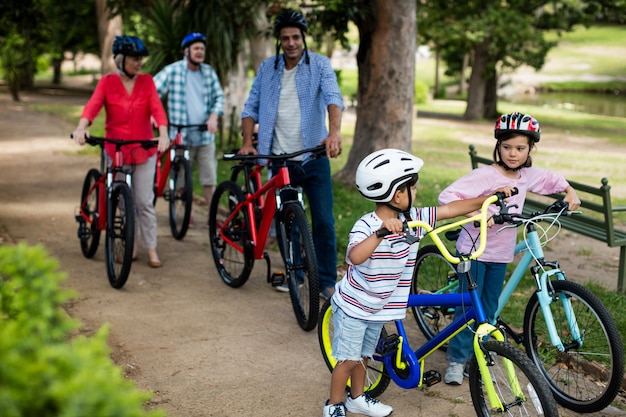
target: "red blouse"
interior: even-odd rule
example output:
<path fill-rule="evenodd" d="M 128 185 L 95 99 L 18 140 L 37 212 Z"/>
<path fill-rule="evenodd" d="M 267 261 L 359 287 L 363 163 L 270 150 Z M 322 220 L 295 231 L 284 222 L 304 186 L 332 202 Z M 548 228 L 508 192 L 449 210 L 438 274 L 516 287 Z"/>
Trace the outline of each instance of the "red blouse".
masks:
<path fill-rule="evenodd" d="M 150 117 L 153 116 L 158 126 L 167 125 L 167 117 L 161 101 L 156 90 L 152 76 L 148 74 L 137 74 L 131 95 L 128 94 L 119 75 L 114 73 L 103 76 L 98 83 L 94 92 L 83 110 L 81 117 L 88 119 L 91 124 L 104 105 L 106 114 L 105 133 L 107 138 L 133 140 L 143 139 L 149 140 L 154 138 Z M 124 162 L 134 164 L 142 163 L 157 152 L 157 148 L 144 149 L 138 143 L 122 147 Z M 115 151 L 115 145 L 106 143 L 105 148 L 109 156 L 114 157 Z"/>

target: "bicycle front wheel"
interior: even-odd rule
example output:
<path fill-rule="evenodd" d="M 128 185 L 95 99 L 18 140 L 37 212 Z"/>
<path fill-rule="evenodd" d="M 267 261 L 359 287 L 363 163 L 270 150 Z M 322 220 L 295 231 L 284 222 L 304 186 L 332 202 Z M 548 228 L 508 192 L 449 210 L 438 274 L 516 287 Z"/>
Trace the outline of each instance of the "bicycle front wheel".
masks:
<path fill-rule="evenodd" d="M 222 280 L 228 285 L 235 288 L 241 286 L 248 280 L 254 264 L 254 256 L 249 229 L 250 225 L 248 213 L 245 206 L 238 207 L 245 199 L 240 187 L 235 182 L 225 181 L 217 187 L 212 199 L 209 218 L 209 240 L 211 247 L 211 252 L 217 269 Z"/>
<path fill-rule="evenodd" d="M 99 192 L 102 185 L 96 186 L 101 176 L 100 170 L 93 168 L 88 171 L 84 181 L 81 196 L 81 200 L 78 235 L 80 240 L 81 250 L 83 254 L 86 258 L 92 258 L 95 254 L 99 245 L 101 230 L 98 229 L 99 214 Z M 81 216 L 85 216 L 89 219 L 87 221 Z"/>
<path fill-rule="evenodd" d="M 119 289 L 123 287 L 127 280 L 131 268 L 134 243 L 135 229 L 135 209 L 130 188 L 124 183 L 116 185 L 111 194 L 110 207 L 107 219 L 106 244 L 106 253 L 105 260 L 107 268 L 107 273 L 110 285 L 114 288 Z"/>
<path fill-rule="evenodd" d="M 318 327 L 318 339 L 322 355 L 329 370 L 332 372 L 337 363 L 337 359 L 333 356 L 332 342 L 334 334 L 333 313 L 330 300 L 329 298 L 323 305 L 320 312 Z M 387 388 L 390 382 L 390 377 L 385 372 L 383 362 L 373 359 L 369 359 L 367 364 L 365 390 L 371 397 L 377 397 L 383 393 Z M 383 327 L 381 338 L 387 338 L 387 333 Z M 349 380 L 345 391 L 349 391 L 351 381 Z"/>
<path fill-rule="evenodd" d="M 538 367 L 548 382 L 557 401 L 563 406 L 580 413 L 588 413 L 602 410 L 612 402 L 620 390 L 624 369 L 624 353 L 620 335 L 614 321 L 609 312 L 597 297 L 587 289 L 579 284 L 570 281 L 556 280 L 549 283 L 551 290 L 550 312 L 554 319 L 556 330 L 566 350 L 562 352 L 551 344 L 546 322 L 537 295 L 533 294 L 527 306 L 524 321 L 524 344 L 528 355 Z M 582 343 L 573 339 L 574 331 L 570 328 L 566 315 L 567 310 L 577 324 Z"/>
<path fill-rule="evenodd" d="M 282 254 L 286 270 L 286 276 L 293 308 L 299 326 L 306 331 L 314 329 L 317 323 L 319 311 L 319 287 L 316 255 L 311 232 L 306 214 L 299 203 L 290 203 L 284 207 L 280 216 L 278 237 L 282 247 Z"/>
<path fill-rule="evenodd" d="M 184 157 L 178 156 L 173 162 L 170 170 L 169 185 L 169 214 L 170 226 L 173 237 L 178 240 L 183 239 L 188 229 L 190 220 L 192 206 L 193 194 L 192 172 L 190 164 Z"/>
<path fill-rule="evenodd" d="M 411 287 L 411 294 L 437 294 L 456 293 L 458 289 L 458 276 L 453 265 L 448 262 L 435 245 L 428 245 L 419 249 L 417 256 Z M 423 335 L 429 340 L 452 322 L 454 318 L 455 306 L 412 306 L 411 309 L 415 319 Z M 448 344 L 444 344 L 440 348 L 445 351 Z"/>
<path fill-rule="evenodd" d="M 479 417 L 485 417 L 493 415 L 558 417 L 558 409 L 548 385 L 534 364 L 518 349 L 508 343 L 492 340 L 482 343 L 483 353 L 486 357 L 489 376 L 495 387 L 495 393 L 504 409 L 495 409 L 491 406 L 475 356 L 471 359 L 469 381 L 471 398 L 476 412 Z"/>

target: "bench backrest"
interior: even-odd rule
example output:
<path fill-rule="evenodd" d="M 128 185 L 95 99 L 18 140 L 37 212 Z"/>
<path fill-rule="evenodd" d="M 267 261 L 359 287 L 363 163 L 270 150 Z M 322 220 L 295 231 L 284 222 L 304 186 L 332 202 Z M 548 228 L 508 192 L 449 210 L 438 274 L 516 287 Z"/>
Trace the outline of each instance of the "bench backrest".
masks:
<path fill-rule="evenodd" d="M 603 178 L 600 187 L 595 187 L 573 181 L 568 180 L 569 184 L 576 190 L 581 200 L 581 210 L 583 214 L 570 217 L 563 217 L 560 219 L 562 227 L 605 242 L 611 247 L 626 246 L 626 231 L 616 230 L 614 226 L 614 212 L 626 211 L 626 207 L 613 207 L 611 201 L 609 179 Z M 525 201 L 523 213 L 528 214 L 535 211 L 541 211 L 555 199 L 562 199 L 565 194 L 559 193 L 543 196 L 530 192 Z M 472 169 L 478 168 L 479 164 L 488 165 L 494 164 L 492 159 L 478 156 L 474 146 L 469 145 Z M 598 215 L 589 215 L 588 210 Z"/>

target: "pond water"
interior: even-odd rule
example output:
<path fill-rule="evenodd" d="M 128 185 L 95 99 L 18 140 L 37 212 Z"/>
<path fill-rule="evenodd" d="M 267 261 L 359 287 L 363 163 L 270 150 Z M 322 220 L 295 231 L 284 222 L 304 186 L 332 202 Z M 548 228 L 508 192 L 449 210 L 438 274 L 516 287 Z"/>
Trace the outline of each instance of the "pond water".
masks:
<path fill-rule="evenodd" d="M 507 97 L 507 101 L 513 103 L 535 105 L 551 108 L 563 109 L 588 113 L 602 115 L 626 118 L 626 94 L 603 94 L 581 93 L 540 93 L 533 95 L 525 95 L 519 94 L 513 97 Z"/>

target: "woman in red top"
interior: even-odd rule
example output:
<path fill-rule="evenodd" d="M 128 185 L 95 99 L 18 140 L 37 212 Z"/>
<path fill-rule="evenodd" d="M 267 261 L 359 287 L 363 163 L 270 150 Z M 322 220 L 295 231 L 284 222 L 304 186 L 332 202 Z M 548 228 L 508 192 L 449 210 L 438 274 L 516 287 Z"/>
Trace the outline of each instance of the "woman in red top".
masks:
<path fill-rule="evenodd" d="M 143 57 L 149 55 L 147 50 L 140 39 L 128 36 L 116 36 L 113 46 L 113 53 L 117 68 L 117 73 L 107 74 L 100 79 L 93 94 L 86 105 L 73 135 L 76 144 L 83 145 L 89 133 L 86 129 L 104 106 L 106 113 L 105 133 L 107 138 L 134 140 L 140 139 L 153 140 L 151 116 L 155 119 L 159 132 L 158 151 L 165 151 L 169 145 L 169 139 L 167 131 L 167 117 L 151 76 L 147 74 L 140 74 Z M 157 224 L 153 201 L 153 183 L 155 171 L 157 149 L 153 148 L 147 150 L 137 144 L 122 147 L 125 164 L 134 165 L 133 182 L 133 193 L 136 210 L 136 218 L 143 245 L 147 250 L 149 258 L 149 265 L 156 268 L 162 265 L 156 251 L 157 243 Z M 114 145 L 106 144 L 105 149 L 110 158 L 114 157 L 115 149 Z M 132 259 L 136 258 L 136 241 Z"/>

